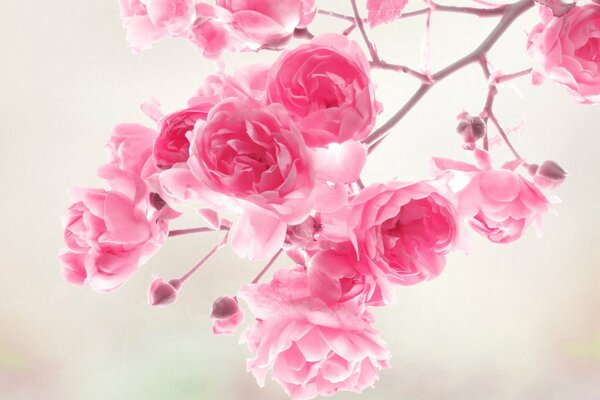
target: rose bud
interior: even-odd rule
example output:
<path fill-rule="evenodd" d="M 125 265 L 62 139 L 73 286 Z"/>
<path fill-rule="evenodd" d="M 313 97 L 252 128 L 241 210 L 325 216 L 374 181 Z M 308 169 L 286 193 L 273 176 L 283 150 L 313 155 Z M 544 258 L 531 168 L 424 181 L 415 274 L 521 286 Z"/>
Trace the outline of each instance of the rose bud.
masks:
<path fill-rule="evenodd" d="M 559 187 L 563 183 L 567 176 L 567 172 L 559 165 L 553 161 L 545 161 L 537 170 L 534 177 L 534 181 L 538 187 L 549 190 L 553 190 Z"/>
<path fill-rule="evenodd" d="M 457 131 L 461 136 L 462 134 L 466 149 L 474 150 L 476 141 L 480 139 L 485 135 L 486 131 L 486 124 L 480 117 L 476 116 L 465 115 L 461 119 L 457 127 Z"/>
<path fill-rule="evenodd" d="M 153 276 L 153 280 L 149 288 L 148 295 L 148 303 L 149 305 L 161 308 L 165 308 L 175 303 L 179 289 L 181 285 L 179 280 L 175 279 L 166 282 L 158 276 Z"/>
<path fill-rule="evenodd" d="M 213 333 L 217 334 L 230 336 L 234 334 L 235 330 L 244 319 L 244 313 L 239 307 L 236 297 L 222 296 L 214 301 L 212 312 L 210 317 L 213 324 Z"/>

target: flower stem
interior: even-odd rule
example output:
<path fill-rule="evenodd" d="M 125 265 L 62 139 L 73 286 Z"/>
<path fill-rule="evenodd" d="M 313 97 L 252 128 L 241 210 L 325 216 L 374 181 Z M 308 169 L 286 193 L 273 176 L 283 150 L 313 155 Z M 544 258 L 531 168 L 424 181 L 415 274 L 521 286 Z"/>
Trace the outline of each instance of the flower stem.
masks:
<path fill-rule="evenodd" d="M 256 284 L 264 275 L 267 272 L 283 251 L 281 248 L 268 262 L 265 266 L 252 281 L 251 284 Z"/>
<path fill-rule="evenodd" d="M 381 61 L 373 43 L 369 39 L 367 35 L 366 31 L 364 27 L 363 20 L 360 16 L 356 2 L 356 0 L 350 0 L 352 7 L 354 15 L 354 19 L 356 24 L 367 47 L 373 61 L 379 64 Z"/>
<path fill-rule="evenodd" d="M 498 23 L 492 31 L 475 50 L 458 60 L 432 75 L 430 83 L 423 82 L 410 99 L 392 117 L 365 139 L 363 143 L 368 144 L 368 152 L 371 153 L 382 141 L 389 133 L 389 132 L 422 98 L 433 86 L 450 75 L 470 64 L 484 60 L 487 53 L 518 17 L 534 5 L 534 0 L 522 0 L 502 8 L 503 12 L 502 17 Z"/>
<path fill-rule="evenodd" d="M 222 240 L 209 251 L 195 266 L 186 273 L 177 279 L 180 285 L 182 284 L 192 275 L 211 257 L 227 242 L 228 232 Z"/>
<path fill-rule="evenodd" d="M 174 237 L 186 235 L 190 234 L 208 232 L 213 232 L 217 230 L 212 228 L 206 227 L 200 227 L 198 228 L 192 228 L 173 230 L 169 231 L 168 236 L 169 237 Z M 218 230 L 229 230 L 229 227 L 225 226 L 226 225 L 221 225 Z"/>

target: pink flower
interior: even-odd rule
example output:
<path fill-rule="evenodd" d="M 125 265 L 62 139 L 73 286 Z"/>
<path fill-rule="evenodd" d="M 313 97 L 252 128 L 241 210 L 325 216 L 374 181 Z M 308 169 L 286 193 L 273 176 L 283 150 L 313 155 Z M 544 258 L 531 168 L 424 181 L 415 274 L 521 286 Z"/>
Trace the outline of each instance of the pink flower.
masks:
<path fill-rule="evenodd" d="M 161 218 L 161 211 L 149 208 L 149 194 L 144 183 L 135 175 L 121 171 L 111 165 L 100 168 L 99 175 L 110 182 L 111 190 L 97 189 L 73 189 L 72 196 L 75 203 L 70 206 L 63 220 L 65 248 L 60 252 L 59 259 L 64 266 L 63 275 L 68 282 L 79 285 L 87 284 L 95 290 L 103 292 L 113 290 L 124 284 L 137 269 L 160 248 L 166 237 L 168 231 L 167 222 Z"/>
<path fill-rule="evenodd" d="M 114 128 L 107 144 L 107 148 L 109 152 L 109 163 L 113 164 L 123 171 L 129 171 L 144 179 L 151 175 L 157 171 L 152 160 L 152 151 L 153 143 L 157 135 L 156 131 L 138 124 L 120 124 Z"/>
<path fill-rule="evenodd" d="M 231 336 L 244 319 L 244 312 L 240 309 L 236 298 L 227 296 L 223 296 L 214 301 L 211 315 L 211 319 L 213 324 L 213 332 L 214 334 Z"/>
<path fill-rule="evenodd" d="M 340 391 L 350 391 L 359 393 L 378 379 L 378 369 L 389 367 L 388 362 L 390 355 L 376 330 L 372 327 L 373 319 L 371 314 L 363 310 L 359 302 L 353 301 L 328 305 L 310 294 L 306 272 L 301 266 L 291 270 L 278 270 L 269 284 L 249 285 L 242 288 L 239 294 L 247 303 L 258 320 L 242 334 L 255 358 L 248 360 L 248 367 L 262 387 L 270 370 L 272 378 L 280 384 L 292 400 L 312 399 L 318 396 L 331 396 Z"/>
<path fill-rule="evenodd" d="M 123 22 L 123 26 L 127 29 L 127 40 L 130 46 L 136 51 L 140 51 L 150 47 L 151 43 L 167 36 L 177 36 L 183 34 L 188 30 L 195 19 L 195 8 L 193 0 L 120 0 L 121 17 Z"/>
<path fill-rule="evenodd" d="M 473 165 L 444 159 L 433 159 L 439 171 L 451 171 L 452 175 L 458 176 L 457 181 L 467 181 L 457 191 L 460 216 L 464 218 L 468 218 L 470 226 L 478 233 L 497 243 L 506 243 L 514 241 L 520 238 L 531 223 L 535 222 L 540 226 L 543 214 L 550 210 L 549 202 L 536 186 L 512 170 L 516 165 L 507 164 L 503 169 L 492 169 L 487 153 L 480 150 L 475 151 L 481 165 L 481 169 Z"/>
<path fill-rule="evenodd" d="M 310 197 L 314 186 L 314 173 L 310 156 L 301 136 L 290 122 L 285 111 L 277 105 L 265 106 L 251 99 L 242 100 L 234 98 L 229 98 L 220 103 L 211 110 L 206 123 L 197 125 L 188 165 L 195 177 L 215 192 L 254 204 L 276 216 L 287 223 L 301 222 L 307 217 L 311 207 Z"/>
<path fill-rule="evenodd" d="M 351 139 L 362 140 L 369 134 L 374 125 L 377 114 L 381 111 L 381 106 L 374 98 L 374 86 L 371 81 L 369 63 L 364 53 L 356 43 L 339 34 L 325 34 L 280 56 L 270 71 L 267 83 L 267 94 L 270 102 L 282 104 L 298 123 L 308 145 L 313 146 L 322 146 L 333 142 L 338 143 Z"/>
<path fill-rule="evenodd" d="M 234 35 L 244 42 L 250 49 L 255 50 L 262 48 L 278 48 L 290 39 L 295 29 L 307 26 L 312 20 L 316 12 L 315 0 L 279 0 L 275 2 L 260 0 L 216 0 L 216 4 L 230 13 L 228 27 Z"/>
<path fill-rule="evenodd" d="M 553 17 L 552 12 L 549 8 L 544 7 L 540 9 L 542 22 L 534 27 L 529 36 L 528 49 L 534 64 L 534 82 L 539 83 L 545 78 L 549 79 L 565 86 L 578 101 L 584 103 L 600 103 L 600 4 L 589 4 L 582 6 L 574 6 L 564 17 Z"/>
<path fill-rule="evenodd" d="M 455 247 L 458 239 L 458 218 L 450 191 L 437 181 L 414 183 L 391 182 L 384 184 L 374 184 L 364 189 L 350 201 L 348 209 L 329 215 L 322 215 L 324 236 L 332 240 L 352 242 L 356 250 L 357 260 L 365 257 L 373 278 L 377 283 L 380 296 L 386 304 L 393 301 L 393 290 L 396 285 L 413 285 L 436 277 L 442 272 L 445 265 L 445 255 Z"/>
<path fill-rule="evenodd" d="M 308 270 L 309 287 L 311 294 L 330 304 L 347 301 L 358 296 L 363 296 L 366 304 L 372 306 L 380 306 L 384 303 L 378 283 L 377 271 L 373 271 L 365 253 L 358 257 L 352 243 L 345 242 L 338 244 L 334 244 L 330 248 L 312 253 L 307 264 Z"/>
<path fill-rule="evenodd" d="M 231 37 L 222 20 L 217 14 L 219 10 L 208 4 L 200 3 L 196 5 L 196 20 L 189 31 L 188 36 L 188 40 L 197 48 L 202 52 L 203 56 L 210 59 L 217 59 L 225 49 L 234 47 L 235 41 Z M 243 47 L 240 43 L 239 47 Z"/>
<path fill-rule="evenodd" d="M 195 124 L 198 120 L 205 120 L 208 113 L 212 105 L 204 103 L 164 116 L 159 122 L 159 134 L 154 143 L 153 154 L 156 165 L 160 168 L 165 169 L 171 168 L 176 163 L 185 163 L 189 157 L 190 142 Z"/>

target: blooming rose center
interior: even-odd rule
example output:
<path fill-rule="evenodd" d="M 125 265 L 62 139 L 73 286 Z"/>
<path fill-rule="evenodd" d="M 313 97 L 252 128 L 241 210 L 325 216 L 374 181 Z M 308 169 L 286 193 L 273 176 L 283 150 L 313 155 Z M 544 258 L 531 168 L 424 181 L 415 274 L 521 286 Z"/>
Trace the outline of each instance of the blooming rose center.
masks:
<path fill-rule="evenodd" d="M 433 251 L 446 244 L 451 231 L 447 216 L 443 214 L 441 207 L 433 201 L 425 198 L 411 201 L 402 207 L 398 215 L 385 221 L 381 226 L 381 234 L 385 255 L 389 264 L 395 268 L 406 268 L 413 264 L 413 254 L 423 251 Z"/>

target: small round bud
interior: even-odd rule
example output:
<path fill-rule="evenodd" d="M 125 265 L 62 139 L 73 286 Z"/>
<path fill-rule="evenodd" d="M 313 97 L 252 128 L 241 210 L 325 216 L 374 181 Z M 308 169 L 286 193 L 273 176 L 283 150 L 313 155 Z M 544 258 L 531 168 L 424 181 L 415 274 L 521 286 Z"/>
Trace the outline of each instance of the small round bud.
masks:
<path fill-rule="evenodd" d="M 534 181 L 539 187 L 550 190 L 556 189 L 558 187 L 563 183 L 567 176 L 567 172 L 557 163 L 553 161 L 549 160 L 542 163 L 540 167 L 538 168 L 534 177 Z"/>
<path fill-rule="evenodd" d="M 233 335 L 237 327 L 240 325 L 244 318 L 244 314 L 239 307 L 236 297 L 222 296 L 214 301 L 211 315 L 211 319 L 213 324 L 213 333 L 221 335 Z"/>
<path fill-rule="evenodd" d="M 223 319 L 227 318 L 231 316 L 239 311 L 239 307 L 238 303 L 236 299 L 228 296 L 222 296 L 217 299 L 213 302 L 211 318 Z"/>
<path fill-rule="evenodd" d="M 166 204 L 165 200 L 157 193 L 152 192 L 150 195 L 150 204 L 157 210 L 161 210 Z"/>
<path fill-rule="evenodd" d="M 158 276 L 154 276 L 148 292 L 148 303 L 149 305 L 161 308 L 165 308 L 173 304 L 177 299 L 178 291 L 181 285 L 179 280 L 173 280 L 166 282 Z"/>
<path fill-rule="evenodd" d="M 459 116 L 460 120 L 458 124 L 456 129 L 458 133 L 462 136 L 465 143 L 465 147 L 468 149 L 474 149 L 476 141 L 480 139 L 485 135 L 486 131 L 486 125 L 482 118 L 478 116 L 472 116 L 464 113 Z"/>

